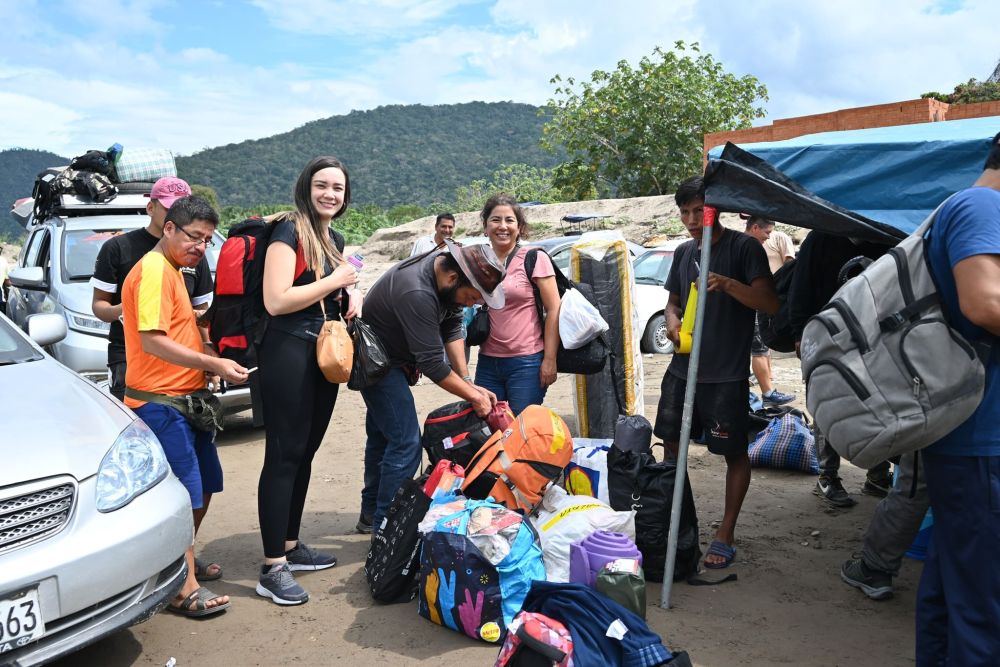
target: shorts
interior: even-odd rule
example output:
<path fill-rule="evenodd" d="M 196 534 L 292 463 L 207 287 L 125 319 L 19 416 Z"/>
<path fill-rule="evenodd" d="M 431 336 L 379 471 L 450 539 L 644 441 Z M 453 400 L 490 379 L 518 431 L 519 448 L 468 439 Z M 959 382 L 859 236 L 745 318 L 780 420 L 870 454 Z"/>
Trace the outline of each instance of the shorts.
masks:
<path fill-rule="evenodd" d="M 770 352 L 769 348 L 763 343 L 759 326 L 759 320 L 755 320 L 755 325 L 751 348 L 751 356 L 768 356 Z"/>
<path fill-rule="evenodd" d="M 109 375 L 109 392 L 120 401 L 124 402 L 126 383 L 125 378 L 127 365 L 125 361 L 108 363 Z"/>
<path fill-rule="evenodd" d="M 711 453 L 724 456 L 747 453 L 749 441 L 748 435 L 749 423 L 748 388 L 745 380 L 717 383 L 697 383 L 692 422 L 691 437 L 704 442 Z M 666 442 L 679 442 L 686 382 L 666 372 L 663 379 L 654 430 L 654 434 Z"/>
<path fill-rule="evenodd" d="M 194 430 L 177 408 L 156 403 L 147 403 L 133 411 L 145 422 L 158 438 L 174 475 L 178 478 L 188 491 L 193 509 L 203 508 L 203 495 L 221 492 L 223 488 L 223 473 L 214 440 L 214 433 Z"/>

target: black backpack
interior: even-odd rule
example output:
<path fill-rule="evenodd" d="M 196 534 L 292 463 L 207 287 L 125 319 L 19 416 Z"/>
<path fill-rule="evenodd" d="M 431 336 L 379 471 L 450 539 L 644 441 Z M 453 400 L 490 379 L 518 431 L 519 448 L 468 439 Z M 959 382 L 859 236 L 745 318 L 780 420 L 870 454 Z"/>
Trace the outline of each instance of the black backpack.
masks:
<path fill-rule="evenodd" d="M 794 352 L 795 335 L 791 326 L 789 308 L 787 302 L 788 293 L 793 279 L 797 259 L 793 259 L 782 265 L 774 275 L 774 283 L 780 306 L 777 314 L 771 315 L 758 311 L 757 316 L 761 339 L 765 346 L 779 352 Z"/>
<path fill-rule="evenodd" d="M 110 151 L 89 150 L 85 154 L 73 158 L 70 164 L 70 169 L 84 171 L 88 171 L 97 173 L 107 177 L 111 176 L 114 166 L 114 161 Z"/>
<path fill-rule="evenodd" d="M 418 527 L 431 505 L 431 499 L 424 493 L 422 480 L 406 480 L 395 495 L 382 525 L 374 527 L 370 549 L 363 569 L 374 601 L 388 604 L 408 601 L 414 598 L 417 592 L 416 576 L 420 567 L 420 552 L 421 542 Z"/>
<path fill-rule="evenodd" d="M 568 350 L 560 343 L 557 353 L 557 372 L 592 375 L 601 371 L 612 354 L 611 349 L 604 335 L 600 335 L 579 349 Z M 547 254 L 542 248 L 530 248 L 525 255 L 524 270 L 532 287 L 537 313 L 544 327 L 545 315 L 540 292 L 537 286 L 530 278 L 533 273 L 539 252 Z M 592 286 L 585 284 L 576 284 L 564 275 L 558 266 L 552 262 L 558 292 L 560 300 L 568 289 L 576 289 L 592 304 L 596 304 Z M 620 410 L 621 398 L 616 395 Z"/>
<path fill-rule="evenodd" d="M 671 510 L 676 477 L 676 462 L 671 459 L 657 462 L 650 448 L 643 452 L 623 451 L 615 446 L 610 446 L 607 457 L 609 502 L 612 508 L 618 511 L 636 510 L 635 523 L 636 544 L 643 556 L 643 567 L 647 581 L 662 582 L 664 574 Z M 685 477 L 673 581 L 688 580 L 697 575 L 701 555 L 696 508 L 690 485 Z"/>
<path fill-rule="evenodd" d="M 476 415 L 471 403 L 463 400 L 445 405 L 430 412 L 424 422 L 422 445 L 428 456 L 430 469 L 443 459 L 455 462 L 465 468 L 493 433 L 487 422 Z"/>

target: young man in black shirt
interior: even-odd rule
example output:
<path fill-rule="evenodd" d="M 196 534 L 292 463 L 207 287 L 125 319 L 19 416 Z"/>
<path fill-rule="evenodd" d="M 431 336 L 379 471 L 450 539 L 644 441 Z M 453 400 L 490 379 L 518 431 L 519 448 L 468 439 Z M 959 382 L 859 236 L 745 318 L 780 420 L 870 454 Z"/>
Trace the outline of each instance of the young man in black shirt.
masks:
<path fill-rule="evenodd" d="M 125 279 L 135 264 L 157 244 L 162 236 L 166 212 L 176 200 L 191 195 L 190 186 L 180 178 L 164 177 L 155 182 L 149 194 L 149 202 L 146 207 L 150 220 L 148 226 L 111 237 L 100 249 L 90 283 L 93 288 L 92 308 L 95 316 L 111 325 L 109 334 L 108 361 L 111 383 L 110 392 L 120 400 L 124 400 L 126 363 L 124 333 L 120 318 L 122 312 L 121 292 Z M 204 257 L 195 268 L 181 267 L 181 271 L 194 309 L 202 312 L 211 303 L 213 288 L 210 267 Z"/>
<path fill-rule="evenodd" d="M 757 310 L 772 314 L 780 308 L 766 254 L 761 243 L 749 235 L 722 227 L 717 220 L 712 228 L 710 267 L 699 267 L 703 227 L 704 185 L 701 177 L 692 177 L 679 184 L 675 197 L 684 224 L 693 240 L 678 246 L 665 286 L 670 295 L 665 310 L 668 336 L 679 349 L 681 317 L 686 306 L 691 283 L 697 281 L 700 270 L 708 270 L 708 294 L 700 295 L 705 301 L 703 335 L 694 406 L 692 436 L 702 436 L 710 452 L 724 456 L 727 464 L 724 515 L 706 556 L 704 566 L 715 569 L 727 567 L 735 557 L 735 525 L 750 482 L 751 470 L 748 454 L 748 383 L 751 347 Z M 675 352 L 663 379 L 654 432 L 676 457 L 678 451 L 689 355 Z"/>

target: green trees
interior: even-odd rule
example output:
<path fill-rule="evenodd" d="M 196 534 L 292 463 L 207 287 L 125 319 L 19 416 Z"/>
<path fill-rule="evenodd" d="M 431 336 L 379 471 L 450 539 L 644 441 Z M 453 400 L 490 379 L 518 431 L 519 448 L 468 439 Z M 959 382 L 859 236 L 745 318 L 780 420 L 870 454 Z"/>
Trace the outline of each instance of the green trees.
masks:
<path fill-rule="evenodd" d="M 503 165 L 491 175 L 490 179 L 477 179 L 466 185 L 455 189 L 454 211 L 472 211 L 480 209 L 491 195 L 501 191 L 511 195 L 521 202 L 538 201 L 545 203 L 552 203 L 565 200 L 553 183 L 553 175 L 551 170 L 523 164 Z"/>
<path fill-rule="evenodd" d="M 936 92 L 923 93 L 920 98 L 932 98 L 950 104 L 962 104 L 1000 100 L 1000 82 L 992 81 L 979 81 L 973 78 L 967 82 L 956 85 L 952 93 L 948 94 L 943 94 Z"/>
<path fill-rule="evenodd" d="M 554 76 L 555 97 L 548 102 L 549 110 L 540 112 L 552 117 L 543 127 L 543 146 L 553 151 L 564 150 L 569 159 L 555 169 L 555 185 L 582 199 L 594 190 L 620 197 L 668 194 L 683 178 L 701 171 L 703 134 L 748 127 L 754 119 L 766 115 L 761 103 L 767 100 L 767 88 L 751 75 L 739 77 L 729 73 L 709 54 L 702 54 L 697 43 L 676 42 L 672 52 L 656 47 L 652 55 L 641 59 L 635 69 L 623 59 L 612 72 L 594 71 L 589 82 Z"/>

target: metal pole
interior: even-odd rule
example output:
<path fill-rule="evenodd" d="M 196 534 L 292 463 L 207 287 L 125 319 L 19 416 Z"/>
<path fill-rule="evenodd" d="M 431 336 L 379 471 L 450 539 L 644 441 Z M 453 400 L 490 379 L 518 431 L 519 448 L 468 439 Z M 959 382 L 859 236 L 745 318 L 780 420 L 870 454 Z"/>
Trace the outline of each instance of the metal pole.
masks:
<path fill-rule="evenodd" d="M 708 272 L 712 240 L 716 215 L 716 208 L 705 205 L 704 210 L 700 262 L 700 269 L 698 279 L 698 298 L 686 384 L 677 461 L 675 484 L 672 501 L 664 577 L 661 589 L 660 607 L 666 609 L 671 607 L 670 600 L 674 573 L 682 503 L 684 490 L 695 394 L 704 321 L 704 314 L 708 293 Z"/>

